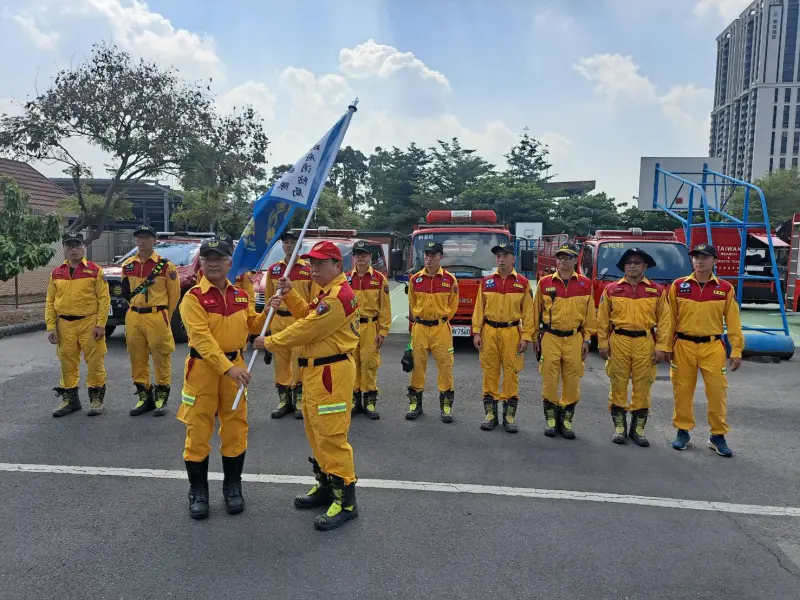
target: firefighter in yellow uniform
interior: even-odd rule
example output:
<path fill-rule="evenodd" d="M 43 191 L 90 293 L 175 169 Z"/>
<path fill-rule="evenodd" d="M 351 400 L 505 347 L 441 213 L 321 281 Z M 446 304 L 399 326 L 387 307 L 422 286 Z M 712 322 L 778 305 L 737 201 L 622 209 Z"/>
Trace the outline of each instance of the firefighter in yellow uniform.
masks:
<path fill-rule="evenodd" d="M 694 271 L 691 275 L 675 280 L 670 288 L 669 299 L 676 331 L 670 370 L 674 396 L 673 426 L 679 431 L 672 445 L 675 450 L 684 450 L 690 442 L 689 431 L 695 427 L 693 404 L 698 368 L 703 375 L 711 434 L 708 444 L 718 455 L 729 458 L 733 455 L 724 436 L 730 430 L 726 418 L 727 406 L 726 348 L 722 336 L 726 328 L 731 349 L 729 363 L 732 372 L 740 369 L 744 340 L 735 290 L 731 284 L 716 277 L 714 271 L 717 261 L 717 252 L 713 245 L 701 244 L 692 249 L 691 255 Z"/>
<path fill-rule="evenodd" d="M 190 351 L 185 361 L 181 404 L 176 417 L 187 426 L 183 455 L 190 484 L 189 499 L 189 513 L 192 518 L 201 519 L 209 515 L 208 468 L 215 417 L 219 418 L 223 473 L 223 495 L 228 514 L 237 514 L 243 511 L 245 505 L 241 489 L 241 478 L 247 445 L 248 426 L 246 389 L 236 411 L 232 407 L 240 385 L 247 386 L 251 380 L 241 353 L 251 332 L 259 332 L 266 318 L 265 314 L 258 315 L 246 292 L 228 281 L 227 276 L 231 266 L 232 246 L 224 239 L 213 238 L 202 242 L 200 252 L 203 273 L 198 284 L 188 291 L 181 303 L 180 312 L 188 334 Z"/>
<path fill-rule="evenodd" d="M 606 360 L 606 371 L 610 379 L 609 408 L 615 429 L 612 441 L 618 444 L 626 444 L 626 434 L 637 446 L 646 447 L 650 445 L 644 433 L 651 404 L 651 386 L 655 380 L 657 364 L 665 361 L 671 346 L 673 333 L 672 317 L 665 288 L 645 277 L 645 269 L 656 267 L 656 261 L 641 248 L 634 247 L 625 251 L 616 266 L 625 276 L 605 288 L 600 298 L 597 321 L 597 337 L 600 356 Z M 628 381 L 632 381 L 632 396 L 628 404 Z M 631 415 L 630 429 L 628 431 L 627 416 L 629 411 Z"/>
<path fill-rule="evenodd" d="M 580 399 L 580 380 L 584 373 L 585 366 L 584 362 L 595 330 L 596 316 L 591 280 L 575 272 L 578 250 L 574 244 L 565 243 L 556 250 L 557 270 L 552 274 L 543 276 L 538 284 L 534 306 L 534 332 L 540 332 L 540 340 L 534 343 L 534 349 L 540 352 L 540 371 L 542 379 L 542 394 L 546 426 L 544 433 L 548 437 L 555 437 L 558 432 L 566 439 L 575 439 L 573 422 L 576 405 Z M 559 379 L 561 383 L 561 395 L 558 394 Z"/>
<path fill-rule="evenodd" d="M 62 237 L 66 261 L 54 270 L 51 275 L 46 297 L 45 320 L 50 343 L 57 345 L 57 351 L 61 366 L 61 379 L 58 387 L 53 389 L 63 401 L 53 413 L 53 417 L 60 417 L 82 409 L 78 393 L 80 376 L 79 365 L 82 351 L 88 368 L 87 381 L 90 406 L 87 416 L 96 416 L 103 412 L 106 387 L 106 371 L 104 365 L 104 357 L 106 353 L 105 328 L 110 308 L 110 293 L 101 267 L 85 258 L 85 248 L 82 235 L 69 233 Z"/>
<path fill-rule="evenodd" d="M 481 430 L 493 430 L 499 422 L 498 401 L 503 403 L 503 428 L 510 433 L 516 433 L 518 429 L 515 420 L 519 397 L 519 384 L 518 373 L 522 371 L 524 364 L 524 353 L 532 339 L 534 325 L 532 292 L 528 279 L 516 272 L 514 268 L 515 253 L 513 243 L 503 243 L 491 248 L 496 258 L 497 268 L 495 273 L 483 278 L 476 300 L 472 323 L 473 341 L 480 354 L 480 359 L 483 372 L 483 400 L 485 415 Z M 501 390 L 500 381 L 501 371 L 503 379 Z"/>
<path fill-rule="evenodd" d="M 327 511 L 315 519 L 314 527 L 321 530 L 331 530 L 358 516 L 355 492 L 356 479 L 352 448 L 348 442 L 352 404 L 352 392 L 355 380 L 355 365 L 353 354 L 358 347 L 359 331 L 359 312 L 358 301 L 343 272 L 341 252 L 335 244 L 324 241 L 316 243 L 304 258 L 311 261 L 312 276 L 321 291 L 310 304 L 294 289 L 290 278 L 282 278 L 280 282 L 286 304 L 298 320 L 280 333 L 254 340 L 255 348 L 275 349 L 299 347 L 306 399 L 302 406 L 306 434 L 312 451 L 311 462 L 318 482 L 308 493 L 295 498 L 295 506 L 300 509 L 311 509 L 329 504 Z M 273 297 L 273 306 L 281 302 L 281 297 Z"/>
<path fill-rule="evenodd" d="M 379 419 L 379 413 L 375 410 L 378 398 L 377 372 L 380 365 L 380 351 L 391 324 L 391 308 L 388 282 L 385 276 L 371 267 L 372 256 L 370 244 L 360 239 L 353 246 L 352 253 L 355 267 L 347 276 L 360 306 L 360 337 L 359 346 L 354 355 L 356 367 L 356 377 L 353 395 L 353 415 L 363 412 L 371 419 Z"/>
<path fill-rule="evenodd" d="M 454 354 L 452 330 L 449 322 L 457 311 L 459 298 L 457 278 L 441 267 L 444 246 L 438 242 L 429 242 L 424 251 L 424 269 L 410 277 L 408 294 L 409 317 L 412 322 L 411 342 L 413 353 L 413 368 L 408 389 L 409 409 L 405 418 L 413 421 L 423 413 L 423 393 L 425 384 L 428 353 L 432 353 L 437 365 L 440 409 L 441 420 L 446 423 L 453 423 L 452 410 L 454 399 L 454 380 L 453 376 Z"/>
<path fill-rule="evenodd" d="M 128 298 L 129 308 L 125 320 L 125 331 L 127 347 L 131 363 L 132 378 L 136 388 L 138 400 L 130 415 L 136 416 L 152 410 L 156 416 L 163 416 L 166 412 L 166 406 L 170 393 L 171 371 L 171 355 L 175 348 L 175 344 L 171 329 L 171 318 L 180 300 L 180 283 L 175 265 L 155 252 L 156 231 L 148 226 L 141 226 L 133 232 L 138 250 L 137 254 L 125 260 L 122 265 L 122 282 L 123 294 Z M 152 354 L 155 375 L 155 388 L 151 386 L 150 371 L 150 358 Z"/>
<path fill-rule="evenodd" d="M 272 355 L 265 352 L 265 360 L 274 359 L 274 378 L 279 398 L 278 406 L 271 414 L 271 418 L 280 418 L 293 412 L 295 419 L 303 419 L 302 405 L 303 391 L 301 371 L 297 364 L 299 356 L 299 348 L 285 348 L 281 347 Z M 278 290 L 278 282 L 285 276 L 288 263 L 297 244 L 298 236 L 288 230 L 280 236 L 285 257 L 267 268 L 264 292 L 266 299 L 272 298 Z M 289 275 L 295 289 L 306 302 L 310 301 L 312 284 L 310 268 L 306 261 L 298 258 Z M 286 303 L 282 303 L 276 310 L 269 327 L 271 333 L 279 333 L 295 322 L 294 318 Z"/>

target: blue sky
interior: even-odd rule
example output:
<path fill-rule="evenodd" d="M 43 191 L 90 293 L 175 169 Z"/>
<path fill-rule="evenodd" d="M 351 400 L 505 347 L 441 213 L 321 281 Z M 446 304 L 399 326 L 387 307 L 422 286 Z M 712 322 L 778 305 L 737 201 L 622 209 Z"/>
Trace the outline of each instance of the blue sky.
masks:
<path fill-rule="evenodd" d="M 551 148 L 552 173 L 560 179 L 596 179 L 598 188 L 625 202 L 638 193 L 640 156 L 703 156 L 707 154 L 717 35 L 748 4 L 747 0 L 347 0 L 340 1 L 210 0 L 6 0 L 0 11 L 0 33 L 4 51 L 15 58 L 0 71 L 0 111 L 14 112 L 14 102 L 44 87 L 57 69 L 82 60 L 93 41 L 112 40 L 125 49 L 176 67 L 188 78 L 214 78 L 213 88 L 223 111 L 250 102 L 264 115 L 273 164 L 292 162 L 333 123 L 356 94 L 362 101 L 345 142 L 368 152 L 375 146 L 405 145 L 412 141 L 427 145 L 456 136 L 498 165 L 525 125 Z M 75 151 L 101 175 L 104 156 L 94 148 L 77 145 Z M 41 166 L 48 175 L 57 175 L 58 167 Z"/>

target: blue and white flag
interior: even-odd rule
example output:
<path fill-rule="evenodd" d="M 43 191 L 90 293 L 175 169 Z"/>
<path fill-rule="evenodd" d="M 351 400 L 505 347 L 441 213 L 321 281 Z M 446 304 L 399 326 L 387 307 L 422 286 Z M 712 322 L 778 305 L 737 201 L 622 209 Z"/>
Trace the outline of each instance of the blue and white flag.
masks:
<path fill-rule="evenodd" d="M 314 210 L 331 168 L 335 161 L 352 116 L 356 110 L 355 102 L 334 126 L 277 181 L 254 204 L 252 217 L 242 233 L 233 255 L 233 264 L 228 276 L 232 282 L 242 273 L 258 270 L 267 255 L 288 225 L 296 209 Z"/>

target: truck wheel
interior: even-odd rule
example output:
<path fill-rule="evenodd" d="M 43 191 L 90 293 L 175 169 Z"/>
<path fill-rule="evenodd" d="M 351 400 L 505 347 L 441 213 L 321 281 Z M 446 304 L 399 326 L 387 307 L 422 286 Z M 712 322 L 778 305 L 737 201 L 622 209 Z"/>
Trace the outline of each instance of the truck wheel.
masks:
<path fill-rule="evenodd" d="M 113 334 L 116 328 L 116 326 L 106 326 L 105 329 L 105 337 L 108 338 Z"/>
<path fill-rule="evenodd" d="M 171 328 L 174 340 L 177 343 L 184 343 L 188 342 L 188 336 L 181 318 L 179 310 L 176 309 L 171 319 Z"/>

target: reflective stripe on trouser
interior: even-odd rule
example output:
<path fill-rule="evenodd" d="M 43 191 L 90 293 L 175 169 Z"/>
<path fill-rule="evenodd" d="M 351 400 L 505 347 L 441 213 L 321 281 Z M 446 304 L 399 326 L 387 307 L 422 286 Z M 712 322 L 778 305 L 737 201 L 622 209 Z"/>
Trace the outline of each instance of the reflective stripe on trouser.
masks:
<path fill-rule="evenodd" d="M 58 318 L 57 325 L 58 342 L 57 353 L 61 366 L 61 376 L 60 387 L 68 389 L 78 387 L 80 378 L 80 359 L 82 351 L 88 368 L 87 379 L 87 387 L 103 387 L 106 382 L 106 371 L 104 365 L 104 357 L 107 352 L 105 335 L 98 340 L 94 340 L 93 335 L 95 320 L 93 316 L 69 322 Z"/>
<path fill-rule="evenodd" d="M 505 400 L 519 397 L 519 384 L 518 373 L 522 371 L 524 363 L 524 354 L 517 354 L 517 347 L 521 338 L 519 329 L 515 327 L 503 328 L 496 328 L 486 325 L 482 329 L 482 349 L 480 353 L 480 360 L 483 373 L 483 396 L 489 395 L 496 400 Z M 502 389 L 500 383 L 501 370 L 503 376 Z"/>
<path fill-rule="evenodd" d="M 712 435 L 725 435 L 729 430 L 726 418 L 727 379 L 726 374 L 726 352 L 723 342 L 719 340 L 700 344 L 688 341 L 677 339 L 673 351 L 673 361 L 670 367 L 670 374 L 673 385 L 674 403 L 673 424 L 676 429 L 691 430 L 695 425 L 693 400 L 697 381 L 697 372 L 699 367 L 703 377 L 708 409 L 708 420 Z"/>
<path fill-rule="evenodd" d="M 380 364 L 380 351 L 376 349 L 375 344 L 378 328 L 377 322 L 371 321 L 370 323 L 360 323 L 360 336 L 358 348 L 354 352 L 354 356 L 356 371 L 354 386 L 354 391 L 368 392 L 375 391 L 379 391 L 377 384 L 377 374 Z"/>
<path fill-rule="evenodd" d="M 300 348 L 289 349 L 282 347 L 273 351 L 274 373 L 274 381 L 276 386 L 295 387 L 302 379 L 302 370 L 297 363 L 300 356 Z M 274 334 L 281 332 L 295 322 L 295 319 L 291 317 L 283 317 L 276 314 L 270 324 L 270 331 Z"/>
<path fill-rule="evenodd" d="M 580 380 L 584 373 L 584 364 L 581 359 L 582 334 L 578 333 L 566 338 L 559 337 L 549 333 L 544 333 L 541 343 L 541 357 L 539 367 L 542 379 L 542 399 L 551 403 L 563 406 L 574 404 L 580 400 Z M 561 396 L 559 397 L 558 391 L 559 379 L 561 383 Z"/>
<path fill-rule="evenodd" d="M 175 348 L 175 344 L 171 330 L 167 311 L 159 311 L 154 313 L 142 314 L 128 311 L 125 320 L 125 332 L 127 348 L 130 357 L 132 378 L 135 383 L 140 383 L 149 387 L 150 383 L 150 357 L 152 354 L 156 385 L 170 386 L 171 380 L 171 355 Z"/>
<path fill-rule="evenodd" d="M 319 464 L 323 472 L 340 477 L 346 485 L 356 481 L 352 446 L 347 442 L 351 419 L 353 384 L 355 377 L 355 363 L 352 358 L 330 365 L 306 367 L 303 370 L 303 380 L 304 400 L 302 406 L 305 430 L 313 456 Z"/>
<path fill-rule="evenodd" d="M 606 372 L 610 379 L 609 408 L 616 406 L 631 410 L 649 409 L 651 405 L 651 387 L 656 375 L 656 367 L 651 360 L 655 347 L 655 343 L 651 335 L 635 338 L 612 334 L 609 341 L 610 356 L 605 366 Z M 631 401 L 629 406 L 627 393 L 628 383 L 632 379 L 632 390 Z"/>
<path fill-rule="evenodd" d="M 181 402 L 176 418 L 186 424 L 186 432 L 183 456 L 185 460 L 196 462 L 203 461 L 211 451 L 210 441 L 213 435 L 216 415 L 220 423 L 219 433 L 221 444 L 221 455 L 227 457 L 236 457 L 247 449 L 248 422 L 247 417 L 248 410 L 246 389 L 236 411 L 231 408 L 238 391 L 238 384 L 231 378 L 220 374 L 203 360 L 187 357 L 184 368 L 184 379 Z M 241 354 L 234 363 L 238 367 L 247 368 Z"/>
<path fill-rule="evenodd" d="M 450 391 L 454 389 L 453 369 L 454 357 L 452 330 L 448 322 L 433 327 L 417 324 L 413 326 L 411 336 L 414 366 L 410 379 L 410 387 L 416 391 L 423 391 L 425 386 L 428 351 L 432 354 L 437 364 L 438 378 L 437 385 L 440 392 Z"/>

